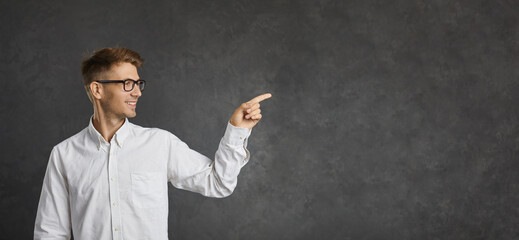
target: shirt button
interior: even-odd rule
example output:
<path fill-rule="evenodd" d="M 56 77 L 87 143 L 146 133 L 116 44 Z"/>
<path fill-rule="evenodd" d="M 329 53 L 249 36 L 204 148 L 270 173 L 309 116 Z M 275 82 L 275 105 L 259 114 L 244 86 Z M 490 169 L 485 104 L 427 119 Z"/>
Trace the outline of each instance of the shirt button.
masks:
<path fill-rule="evenodd" d="M 114 201 L 113 206 L 117 206 L 117 203 L 115 202 Z"/>
<path fill-rule="evenodd" d="M 116 179 L 113 177 L 112 176 L 111 181 L 114 181 Z"/>
<path fill-rule="evenodd" d="M 244 136 L 240 136 L 240 139 L 244 139 Z"/>
<path fill-rule="evenodd" d="M 117 227 L 114 228 L 115 231 L 119 231 L 119 228 Z"/>
<path fill-rule="evenodd" d="M 113 154 L 113 152 L 110 152 L 110 156 L 114 155 Z"/>

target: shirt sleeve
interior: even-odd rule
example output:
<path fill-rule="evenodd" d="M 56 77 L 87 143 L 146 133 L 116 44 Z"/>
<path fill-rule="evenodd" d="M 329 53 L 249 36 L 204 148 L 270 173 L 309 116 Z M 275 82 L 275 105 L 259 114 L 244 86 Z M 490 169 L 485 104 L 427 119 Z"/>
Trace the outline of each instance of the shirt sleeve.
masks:
<path fill-rule="evenodd" d="M 34 240 L 47 239 L 71 239 L 71 227 L 68 188 L 63 173 L 56 148 L 53 147 L 47 167 L 44 180 L 36 217 L 34 231 Z"/>
<path fill-rule="evenodd" d="M 247 163 L 250 158 L 250 154 L 246 147 L 251 130 L 234 126 L 228 122 L 225 133 L 220 142 L 215 155 L 214 161 L 203 155 L 189 148 L 187 144 L 175 137 L 171 140 L 169 152 L 168 167 L 168 179 L 174 187 L 199 193 L 205 196 L 219 198 L 229 196 L 234 190 L 237 184 L 237 177 L 242 167 Z"/>

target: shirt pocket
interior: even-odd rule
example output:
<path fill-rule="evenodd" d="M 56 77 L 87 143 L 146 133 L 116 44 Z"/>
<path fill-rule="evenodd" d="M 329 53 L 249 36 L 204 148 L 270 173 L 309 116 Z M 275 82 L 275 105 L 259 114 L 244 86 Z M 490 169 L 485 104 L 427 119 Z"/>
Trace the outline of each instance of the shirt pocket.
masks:
<path fill-rule="evenodd" d="M 164 199 L 165 194 L 164 189 L 165 182 L 162 179 L 160 173 L 150 172 L 138 172 L 134 173 L 131 173 L 131 181 L 132 185 L 131 189 L 132 193 L 132 200 L 134 205 L 139 208 L 154 208 L 162 206 Z"/>

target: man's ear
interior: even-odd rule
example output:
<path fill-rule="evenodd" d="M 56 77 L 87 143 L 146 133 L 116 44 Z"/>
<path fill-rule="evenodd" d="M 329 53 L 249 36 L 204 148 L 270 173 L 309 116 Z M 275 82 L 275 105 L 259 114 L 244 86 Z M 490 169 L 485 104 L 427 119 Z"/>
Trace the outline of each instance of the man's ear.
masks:
<path fill-rule="evenodd" d="M 89 86 L 90 88 L 91 93 L 94 99 L 101 99 L 101 98 L 103 91 L 102 87 L 100 83 L 93 81 L 95 82 L 91 82 Z"/>

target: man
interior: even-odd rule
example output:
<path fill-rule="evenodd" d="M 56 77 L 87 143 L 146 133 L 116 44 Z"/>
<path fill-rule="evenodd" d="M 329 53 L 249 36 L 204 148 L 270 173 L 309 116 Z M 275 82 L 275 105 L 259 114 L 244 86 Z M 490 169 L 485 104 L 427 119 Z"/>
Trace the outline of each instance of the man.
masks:
<path fill-rule="evenodd" d="M 168 203 L 167 182 L 171 182 L 174 187 L 196 192 L 208 197 L 224 197 L 230 195 L 236 186 L 238 173 L 251 157 L 246 147 L 252 129 L 262 117 L 259 102 L 271 97 L 271 94 L 264 94 L 240 105 L 232 115 L 217 150 L 214 161 L 191 149 L 176 136 L 164 130 L 153 128 L 144 128 L 130 123 L 128 119 L 136 116 L 136 105 L 147 83 L 139 77 L 137 70 L 144 60 L 137 53 L 127 48 L 105 48 L 97 51 L 82 62 L 82 72 L 86 91 L 93 105 L 94 113 L 85 129 L 55 146 L 51 153 L 44 180 L 38 208 L 34 232 L 34 239 L 70 239 L 72 234 L 76 240 L 91 239 L 168 239 Z"/>

